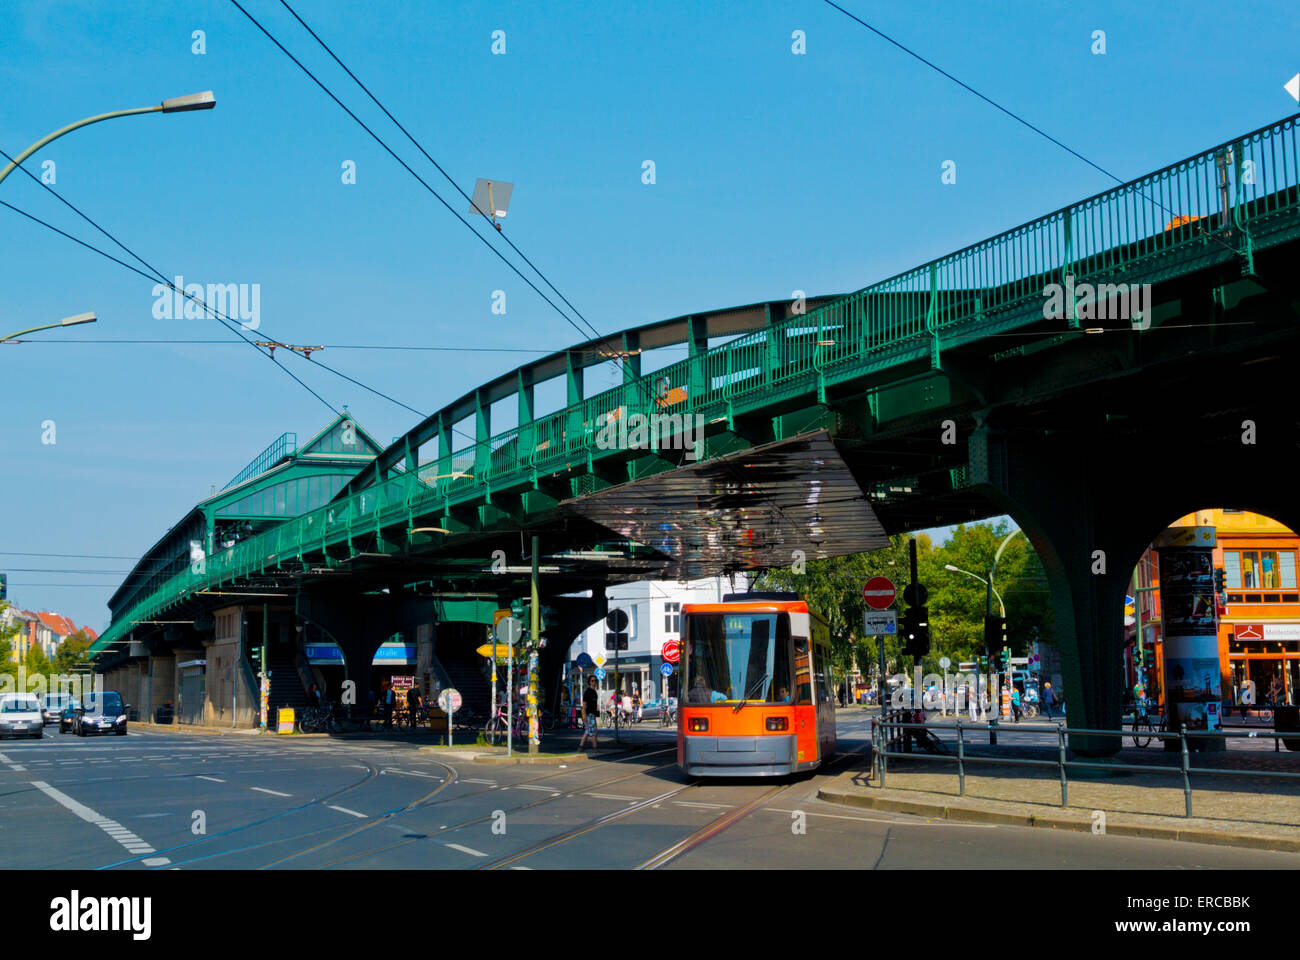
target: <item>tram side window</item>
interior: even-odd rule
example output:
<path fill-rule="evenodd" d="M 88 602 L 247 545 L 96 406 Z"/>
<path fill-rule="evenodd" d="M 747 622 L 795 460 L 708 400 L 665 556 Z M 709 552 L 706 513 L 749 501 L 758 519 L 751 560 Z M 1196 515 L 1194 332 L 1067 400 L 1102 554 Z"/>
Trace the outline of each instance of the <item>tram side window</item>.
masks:
<path fill-rule="evenodd" d="M 809 640 L 805 638 L 794 638 L 795 658 L 796 703 L 803 704 L 812 703 L 812 680 L 810 650 Z"/>

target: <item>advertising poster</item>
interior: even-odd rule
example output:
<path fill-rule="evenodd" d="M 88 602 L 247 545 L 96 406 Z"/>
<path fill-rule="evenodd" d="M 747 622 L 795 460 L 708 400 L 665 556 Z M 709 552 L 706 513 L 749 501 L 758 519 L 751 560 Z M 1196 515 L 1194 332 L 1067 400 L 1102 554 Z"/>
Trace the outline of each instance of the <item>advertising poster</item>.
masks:
<path fill-rule="evenodd" d="M 1221 729 L 1221 677 L 1216 610 L 1213 581 L 1213 549 L 1217 538 L 1214 527 L 1170 527 L 1156 538 L 1163 622 L 1164 684 L 1168 731 L 1213 731 Z M 1223 750 L 1222 739 L 1189 741 L 1199 750 Z M 1177 740 L 1165 740 L 1165 749 L 1178 749 Z"/>

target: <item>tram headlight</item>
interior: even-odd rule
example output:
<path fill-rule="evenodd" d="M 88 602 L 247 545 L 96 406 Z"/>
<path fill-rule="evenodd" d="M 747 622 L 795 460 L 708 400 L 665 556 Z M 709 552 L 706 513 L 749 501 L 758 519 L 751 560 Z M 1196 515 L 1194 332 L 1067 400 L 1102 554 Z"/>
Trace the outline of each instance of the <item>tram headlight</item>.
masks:
<path fill-rule="evenodd" d="M 785 717 L 768 717 L 766 720 L 766 731 L 784 731 L 788 729 L 788 719 Z"/>
<path fill-rule="evenodd" d="M 689 719 L 688 724 L 688 730 L 691 732 L 706 732 L 709 728 L 708 717 L 694 717 Z"/>

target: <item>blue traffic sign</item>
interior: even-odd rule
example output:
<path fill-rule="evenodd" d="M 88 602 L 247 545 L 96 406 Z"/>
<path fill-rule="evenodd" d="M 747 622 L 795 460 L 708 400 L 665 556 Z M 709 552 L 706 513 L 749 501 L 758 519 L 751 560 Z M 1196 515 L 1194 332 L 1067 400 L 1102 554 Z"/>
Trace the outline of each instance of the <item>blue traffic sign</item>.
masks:
<path fill-rule="evenodd" d="M 594 671 L 594 676 L 599 680 L 604 680 L 606 676 L 606 672 L 603 668 L 599 667 Z"/>
<path fill-rule="evenodd" d="M 674 671 L 673 665 L 668 663 L 663 663 L 661 666 L 661 673 L 666 677 L 672 675 Z"/>

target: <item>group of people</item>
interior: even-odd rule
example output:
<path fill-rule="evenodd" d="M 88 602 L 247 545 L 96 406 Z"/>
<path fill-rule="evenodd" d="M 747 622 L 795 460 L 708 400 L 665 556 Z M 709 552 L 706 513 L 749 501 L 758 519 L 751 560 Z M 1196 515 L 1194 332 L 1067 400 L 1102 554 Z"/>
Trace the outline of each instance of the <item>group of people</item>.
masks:
<path fill-rule="evenodd" d="M 591 737 L 592 749 L 599 749 L 598 738 L 598 721 L 601 713 L 599 692 L 596 678 L 589 675 L 582 697 L 582 710 L 583 732 L 577 750 L 586 750 L 587 739 Z M 631 694 L 626 694 L 616 688 L 613 692 L 610 703 L 614 712 L 619 713 L 630 722 L 640 719 L 642 702 L 638 686 L 633 684 Z"/>

